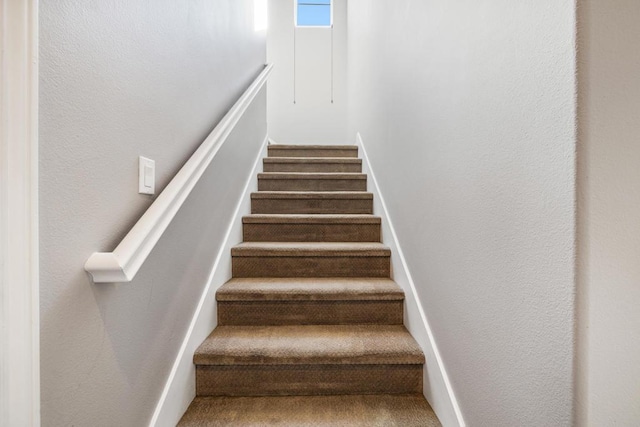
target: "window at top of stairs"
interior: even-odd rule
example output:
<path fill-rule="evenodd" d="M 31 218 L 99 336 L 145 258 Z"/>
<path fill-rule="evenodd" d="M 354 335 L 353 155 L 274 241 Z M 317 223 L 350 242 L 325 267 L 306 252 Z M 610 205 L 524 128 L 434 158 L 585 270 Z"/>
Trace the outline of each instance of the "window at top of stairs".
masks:
<path fill-rule="evenodd" d="M 295 0 L 296 13 L 295 14 L 295 22 L 298 27 L 332 27 L 332 0 Z"/>

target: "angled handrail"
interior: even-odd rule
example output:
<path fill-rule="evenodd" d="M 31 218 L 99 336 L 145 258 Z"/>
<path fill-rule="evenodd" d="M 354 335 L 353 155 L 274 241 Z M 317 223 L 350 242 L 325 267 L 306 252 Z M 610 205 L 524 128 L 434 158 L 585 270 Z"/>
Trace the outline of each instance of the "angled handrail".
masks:
<path fill-rule="evenodd" d="M 94 252 L 86 262 L 84 267 L 96 283 L 111 283 L 130 282 L 134 277 L 193 189 L 217 153 L 264 85 L 274 65 L 268 63 L 263 70 L 210 134 L 174 177 L 157 198 L 118 245 L 113 252 Z"/>

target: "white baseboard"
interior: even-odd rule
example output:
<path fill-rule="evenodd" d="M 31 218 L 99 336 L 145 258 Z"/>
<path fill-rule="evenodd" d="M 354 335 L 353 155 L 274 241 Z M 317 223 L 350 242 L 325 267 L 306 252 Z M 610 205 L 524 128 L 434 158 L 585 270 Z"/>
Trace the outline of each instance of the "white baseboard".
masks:
<path fill-rule="evenodd" d="M 417 294 L 416 287 L 409 270 L 385 203 L 361 137 L 359 132 L 356 137 L 356 144 L 361 150 L 363 157 L 363 173 L 367 173 L 370 180 L 370 190 L 374 195 L 374 212 L 382 218 L 382 234 L 384 243 L 391 249 L 392 268 L 394 279 L 405 291 L 405 325 L 425 352 L 426 362 L 424 372 L 424 394 L 444 427 L 452 426 L 465 427 L 466 425 L 441 357 L 424 310 Z"/>
<path fill-rule="evenodd" d="M 195 367 L 193 363 L 193 354 L 198 347 L 217 325 L 217 307 L 215 296 L 217 289 L 231 277 L 231 247 L 242 240 L 242 217 L 241 212 L 250 212 L 250 188 L 257 188 L 257 177 L 260 161 L 266 154 L 268 138 L 265 138 L 243 190 L 242 195 L 235 209 L 224 239 L 213 265 L 209 278 L 168 378 L 149 425 L 153 427 L 174 427 L 178 422 L 195 396 Z"/>

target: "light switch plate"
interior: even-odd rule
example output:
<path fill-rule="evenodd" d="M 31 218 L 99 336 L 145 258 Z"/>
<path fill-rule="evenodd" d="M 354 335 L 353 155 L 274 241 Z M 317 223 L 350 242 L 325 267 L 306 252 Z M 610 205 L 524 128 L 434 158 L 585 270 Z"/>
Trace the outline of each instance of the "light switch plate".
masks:
<path fill-rule="evenodd" d="M 153 195 L 155 192 L 155 161 L 141 156 L 139 158 L 139 193 Z"/>

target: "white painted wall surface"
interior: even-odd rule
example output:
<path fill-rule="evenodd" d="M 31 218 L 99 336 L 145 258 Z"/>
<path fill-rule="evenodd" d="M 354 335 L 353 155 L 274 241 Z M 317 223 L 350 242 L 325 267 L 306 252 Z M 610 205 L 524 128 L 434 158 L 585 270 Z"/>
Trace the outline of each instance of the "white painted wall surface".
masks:
<path fill-rule="evenodd" d="M 349 134 L 361 133 L 420 298 L 468 426 L 570 426 L 573 407 L 572 373 L 574 313 L 575 67 L 575 6 L 571 0 L 509 1 L 468 1 L 349 0 Z"/>
<path fill-rule="evenodd" d="M 382 242 L 391 250 L 391 268 L 393 280 L 403 289 L 405 295 L 403 323 L 421 348 L 427 361 L 423 370 L 423 393 L 443 425 L 462 427 L 466 425 L 451 386 L 450 380 L 442 361 L 441 355 L 434 340 L 433 333 L 416 290 L 416 286 L 407 265 L 403 250 L 398 240 L 394 225 L 390 218 L 384 196 L 381 192 L 377 181 L 375 172 L 371 167 L 364 142 L 359 133 L 356 137 L 356 143 L 359 149 L 359 156 L 363 158 L 363 173 L 368 174 L 368 190 L 373 193 L 374 213 L 381 217 Z"/>
<path fill-rule="evenodd" d="M 262 69 L 266 55 L 266 33 L 254 33 L 252 0 L 130 2 L 122 0 L 88 2 L 49 0 L 40 2 L 40 119 L 41 311 L 42 423 L 47 426 L 139 426 L 148 424 L 193 315 L 266 132 L 266 93 L 262 93 L 240 122 L 132 283 L 120 285 L 92 285 L 82 267 L 91 252 L 112 250 L 153 199 L 137 194 L 137 159 L 140 154 L 156 161 L 158 192 L 165 185 Z"/>
<path fill-rule="evenodd" d="M 327 144 L 347 141 L 347 91 L 346 86 L 347 68 L 347 0 L 334 0 L 333 55 L 332 51 L 332 29 L 325 28 L 294 27 L 294 0 L 269 0 L 269 21 L 267 51 L 268 62 L 275 64 L 268 85 L 268 125 L 270 137 L 279 143 L 292 143 L 297 144 L 308 143 Z M 333 69 L 333 104 L 332 99 L 332 67 Z"/>
<path fill-rule="evenodd" d="M 580 127 L 579 164 L 578 237 L 579 249 L 578 304 L 577 426 L 613 426 L 628 427 L 640 425 L 640 127 L 640 14 L 640 3 L 634 0 L 607 2 L 584 0 L 579 3 L 579 123 Z"/>

